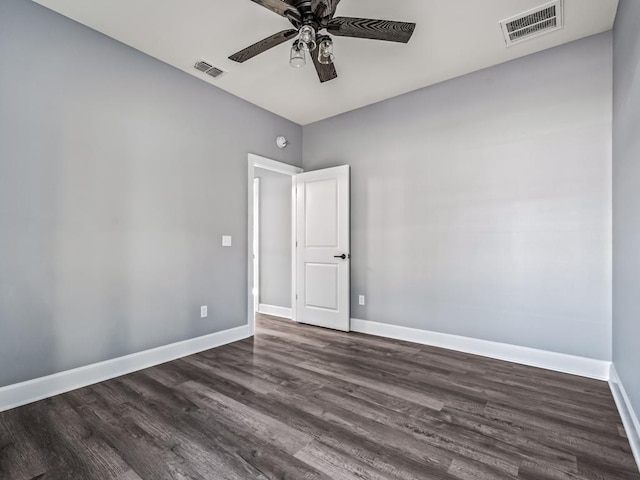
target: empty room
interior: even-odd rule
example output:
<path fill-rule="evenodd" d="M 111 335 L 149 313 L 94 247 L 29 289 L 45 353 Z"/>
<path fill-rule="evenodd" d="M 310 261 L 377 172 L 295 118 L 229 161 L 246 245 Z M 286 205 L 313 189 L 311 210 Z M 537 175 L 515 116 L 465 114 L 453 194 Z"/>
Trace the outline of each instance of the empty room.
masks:
<path fill-rule="evenodd" d="M 0 0 L 0 480 L 267 480 L 640 480 L 640 1 L 636 0 L 92 0 Z"/>

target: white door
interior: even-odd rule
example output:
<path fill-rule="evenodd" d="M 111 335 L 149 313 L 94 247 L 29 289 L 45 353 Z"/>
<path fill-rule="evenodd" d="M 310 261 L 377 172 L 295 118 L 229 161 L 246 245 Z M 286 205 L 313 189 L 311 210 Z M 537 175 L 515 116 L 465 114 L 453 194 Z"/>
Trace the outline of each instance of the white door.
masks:
<path fill-rule="evenodd" d="M 303 173 L 296 176 L 297 193 L 296 212 L 297 210 L 296 292 L 297 321 L 318 326 L 345 331 L 350 330 L 350 214 L 349 165 L 332 168 Z"/>

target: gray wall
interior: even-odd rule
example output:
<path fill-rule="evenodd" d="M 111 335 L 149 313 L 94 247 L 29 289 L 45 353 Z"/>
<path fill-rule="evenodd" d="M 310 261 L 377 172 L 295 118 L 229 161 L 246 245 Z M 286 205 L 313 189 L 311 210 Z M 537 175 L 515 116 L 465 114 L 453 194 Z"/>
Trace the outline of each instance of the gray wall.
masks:
<path fill-rule="evenodd" d="M 292 177 L 256 167 L 254 176 L 260 180 L 260 303 L 279 307 L 291 308 L 292 234 L 291 213 Z"/>
<path fill-rule="evenodd" d="M 352 317 L 601 359 L 611 359 L 611 136 L 612 40 L 609 32 L 456 79 L 304 127 L 303 163 L 305 171 L 348 163 L 352 169 Z M 358 306 L 358 294 L 366 294 L 367 306 Z"/>
<path fill-rule="evenodd" d="M 640 340 L 640 126 L 640 1 L 621 0 L 614 29 L 614 71 L 613 164 L 613 243 L 614 247 L 613 258 L 613 358 L 616 369 L 632 402 L 636 414 L 640 414 L 640 350 L 638 344 Z"/>
<path fill-rule="evenodd" d="M 247 317 L 246 295 L 247 257 L 247 152 L 251 152 L 294 164 L 301 158 L 301 128 L 26 0 L 1 0 L 0 15 L 0 386 L 245 324 Z M 276 149 L 275 139 L 280 133 L 292 141 L 286 150 Z M 221 248 L 221 234 L 233 234 L 233 248 Z M 199 305 L 209 305 L 209 319 L 199 319 Z"/>

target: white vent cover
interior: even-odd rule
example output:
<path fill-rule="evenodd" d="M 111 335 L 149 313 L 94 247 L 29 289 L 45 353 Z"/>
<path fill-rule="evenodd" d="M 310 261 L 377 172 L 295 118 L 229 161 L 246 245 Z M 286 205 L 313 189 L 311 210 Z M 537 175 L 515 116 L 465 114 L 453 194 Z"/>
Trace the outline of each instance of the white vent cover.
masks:
<path fill-rule="evenodd" d="M 563 28 L 563 0 L 556 0 L 554 1 L 504 20 L 500 22 L 507 46 L 511 45 L 552 32 L 559 29 Z"/>
<path fill-rule="evenodd" d="M 214 78 L 217 78 L 225 72 L 221 69 L 216 67 L 204 61 L 199 61 L 193 66 L 198 70 Z"/>

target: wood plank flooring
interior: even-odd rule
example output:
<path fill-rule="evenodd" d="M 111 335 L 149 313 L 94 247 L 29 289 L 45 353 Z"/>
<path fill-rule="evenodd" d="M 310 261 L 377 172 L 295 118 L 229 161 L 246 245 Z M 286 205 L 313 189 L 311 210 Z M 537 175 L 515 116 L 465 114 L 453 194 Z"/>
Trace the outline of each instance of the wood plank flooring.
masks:
<path fill-rule="evenodd" d="M 82 389 L 0 414 L 0 480 L 52 479 L 112 479 L 116 480 L 207 479 L 281 479 L 304 480 L 372 479 L 376 480 L 413 479 L 640 480 L 622 425 L 606 383 L 420 345 L 357 334 L 343 334 L 260 315 L 256 337 Z"/>

